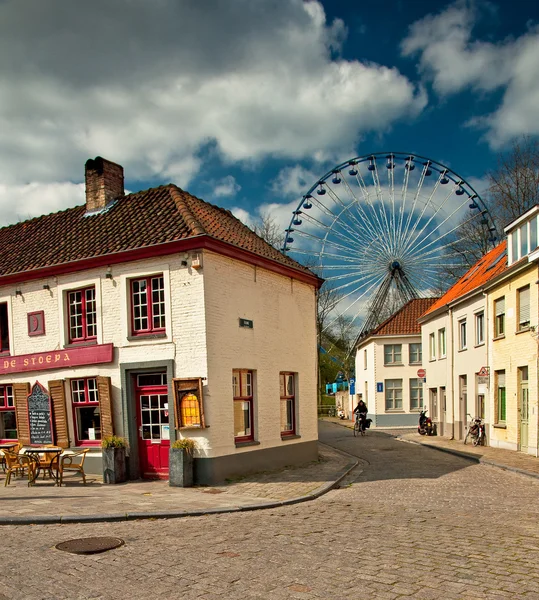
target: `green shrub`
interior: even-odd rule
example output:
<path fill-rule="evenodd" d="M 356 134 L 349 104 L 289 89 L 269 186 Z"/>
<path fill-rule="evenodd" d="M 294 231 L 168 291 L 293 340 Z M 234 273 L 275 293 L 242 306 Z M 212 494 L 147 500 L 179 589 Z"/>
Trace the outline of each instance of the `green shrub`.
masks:
<path fill-rule="evenodd" d="M 178 439 L 174 441 L 171 445 L 172 448 L 184 449 L 188 452 L 192 454 L 195 448 L 196 448 L 196 444 L 195 440 L 188 438 L 181 438 L 183 439 Z"/>
<path fill-rule="evenodd" d="M 114 435 L 108 436 L 103 438 L 101 444 L 102 448 L 106 449 L 111 448 L 128 448 L 128 443 L 126 439 L 119 436 Z"/>

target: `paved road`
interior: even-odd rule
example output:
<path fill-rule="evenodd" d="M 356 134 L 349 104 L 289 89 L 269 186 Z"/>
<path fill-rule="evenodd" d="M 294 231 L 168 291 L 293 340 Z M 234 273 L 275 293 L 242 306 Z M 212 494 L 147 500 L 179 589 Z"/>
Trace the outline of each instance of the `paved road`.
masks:
<path fill-rule="evenodd" d="M 313 502 L 283 508 L 173 520 L 83 525 L 3 526 L 0 531 L 3 538 L 1 598 L 32 600 L 145 598 L 154 597 L 213 600 L 260 599 L 423 598 L 539 598 L 539 481 L 399 441 L 384 434 L 371 432 L 364 438 L 353 438 L 352 432 L 338 425 L 322 423 L 321 439 L 363 459 L 362 470 L 352 474 L 342 487 Z M 118 535 L 126 541 L 125 547 L 100 555 L 80 556 L 55 551 L 54 544 L 71 538 L 94 535 Z"/>

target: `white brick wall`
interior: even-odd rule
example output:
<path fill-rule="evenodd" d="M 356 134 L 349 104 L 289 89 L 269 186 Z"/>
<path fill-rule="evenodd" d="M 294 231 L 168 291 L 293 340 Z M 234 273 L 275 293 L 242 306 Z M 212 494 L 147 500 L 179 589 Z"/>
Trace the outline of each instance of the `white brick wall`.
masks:
<path fill-rule="evenodd" d="M 175 360 L 175 377 L 204 377 L 205 411 L 209 429 L 188 432 L 189 436 L 198 438 L 203 455 L 210 457 L 308 441 L 317 439 L 315 295 L 314 288 L 281 275 L 215 254 L 204 252 L 203 269 L 197 270 L 190 267 L 191 255 L 184 254 L 113 265 L 111 279 L 106 279 L 106 268 L 101 268 L 0 288 L 0 301 L 7 301 L 10 308 L 10 333 L 12 354 L 26 354 L 64 348 L 67 342 L 64 300 L 65 291 L 95 284 L 98 309 L 98 343 L 114 343 L 115 361 L 108 364 L 0 376 L 0 383 L 38 382 L 46 386 L 49 380 L 102 375 L 111 377 L 116 431 L 122 436 L 120 364 L 153 361 Z M 163 273 L 166 293 L 167 336 L 156 339 L 129 339 L 129 279 L 133 277 Z M 256 370 L 256 437 L 261 445 L 249 448 L 235 449 L 233 430 L 232 371 L 236 367 Z M 298 440 L 282 441 L 280 435 L 279 371 L 298 372 Z M 46 336 L 28 337 L 25 314 L 37 310 L 45 310 Z M 238 327 L 240 317 L 254 320 L 254 330 Z M 15 297 L 15 288 L 22 289 L 23 297 Z M 189 266 L 181 266 L 182 260 L 188 260 Z M 52 290 L 42 289 L 46 283 Z"/>

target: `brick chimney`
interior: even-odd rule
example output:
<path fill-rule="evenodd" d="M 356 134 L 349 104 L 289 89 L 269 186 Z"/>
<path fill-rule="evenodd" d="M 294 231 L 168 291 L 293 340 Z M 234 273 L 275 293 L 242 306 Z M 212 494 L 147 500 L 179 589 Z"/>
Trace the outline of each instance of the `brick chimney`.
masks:
<path fill-rule="evenodd" d="M 98 156 L 94 159 L 90 159 L 86 162 L 85 167 L 86 199 L 86 208 L 87 212 L 94 212 L 104 209 L 112 200 L 124 195 L 124 174 L 122 166 L 102 158 Z"/>

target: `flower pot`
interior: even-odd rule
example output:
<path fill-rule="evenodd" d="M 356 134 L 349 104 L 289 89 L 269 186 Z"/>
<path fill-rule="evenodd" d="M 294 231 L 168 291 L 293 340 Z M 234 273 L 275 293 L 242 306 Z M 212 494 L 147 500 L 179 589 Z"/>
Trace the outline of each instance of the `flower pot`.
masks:
<path fill-rule="evenodd" d="M 193 486 L 193 454 L 185 449 L 181 448 L 170 448 L 169 453 L 169 485 L 177 487 L 189 487 Z"/>
<path fill-rule="evenodd" d="M 103 473 L 103 482 L 107 484 L 113 484 L 125 482 L 127 480 L 126 463 L 126 448 L 103 448 L 102 451 Z"/>

